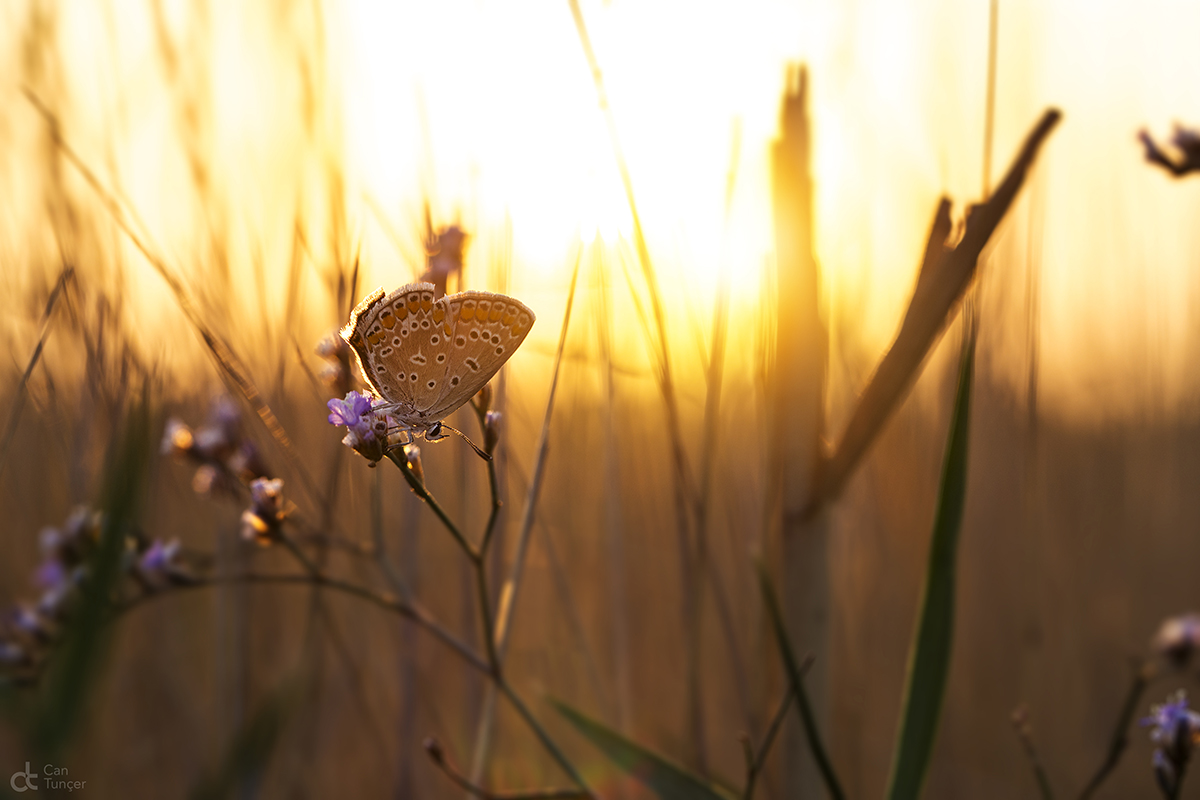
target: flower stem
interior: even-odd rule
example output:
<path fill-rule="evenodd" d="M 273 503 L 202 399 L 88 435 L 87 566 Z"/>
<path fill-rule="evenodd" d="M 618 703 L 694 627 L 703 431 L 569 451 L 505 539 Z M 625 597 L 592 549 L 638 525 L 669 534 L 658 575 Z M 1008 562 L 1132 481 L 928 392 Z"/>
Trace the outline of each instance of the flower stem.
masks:
<path fill-rule="evenodd" d="M 463 550 L 473 562 L 480 561 L 480 554 L 465 537 L 438 502 L 426 488 L 423 483 L 413 472 L 401 450 L 397 449 L 388 450 L 386 455 L 399 469 L 413 490 L 433 511 Z"/>

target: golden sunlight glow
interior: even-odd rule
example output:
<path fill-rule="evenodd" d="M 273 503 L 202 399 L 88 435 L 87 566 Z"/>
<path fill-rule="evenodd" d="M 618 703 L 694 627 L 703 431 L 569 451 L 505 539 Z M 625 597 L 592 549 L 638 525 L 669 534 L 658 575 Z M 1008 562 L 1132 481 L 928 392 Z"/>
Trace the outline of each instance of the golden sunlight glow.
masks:
<path fill-rule="evenodd" d="M 403 283 L 420 273 L 423 202 L 430 202 L 434 224 L 461 223 L 472 235 L 468 283 L 488 284 L 497 252 L 511 253 L 510 288 L 560 303 L 577 242 L 632 252 L 632 218 L 606 123 L 567 2 L 353 3 L 295 7 L 282 16 L 257 5 L 215 1 L 207 14 L 184 2 L 164 3 L 160 20 L 134 0 L 116 0 L 63 18 L 59 32 L 73 63 L 44 65 L 44 93 L 59 84 L 73 103 L 64 128 L 83 156 L 126 195 L 153 240 L 185 272 L 217 257 L 246 291 L 229 300 L 231 315 L 283 310 L 286 299 L 268 288 L 283 281 L 298 246 L 318 265 L 308 282 L 361 246 L 365 287 Z M 712 4 L 584 0 L 582 11 L 595 49 L 673 330 L 685 340 L 706 327 L 721 269 L 730 270 L 734 324 L 754 325 L 773 246 L 769 159 L 789 64 L 806 62 L 810 76 L 818 250 L 832 330 L 863 370 L 875 361 L 902 315 L 937 197 L 947 193 L 961 210 L 981 197 L 988 2 L 897 3 L 878 0 Z M 1194 358 L 1198 182 L 1176 182 L 1144 164 L 1134 135 L 1143 125 L 1164 136 L 1173 120 L 1200 124 L 1200 52 L 1186 37 L 1200 27 L 1200 6 L 1153 2 L 1135 14 L 1105 4 L 1001 3 L 993 174 L 996 181 L 1040 111 L 1055 104 L 1065 116 L 1022 197 L 998 233 L 982 283 L 998 357 L 989 365 L 1019 392 L 1027 378 L 1023 297 L 1036 290 L 1043 396 L 1063 413 L 1095 416 L 1186 404 L 1200 392 Z M 170 306 L 169 295 L 131 245 L 121 242 L 122 258 L 141 276 L 129 298 L 153 310 Z M 7 188 L 36 185 L 37 166 L 9 161 Z M 28 219 L 19 208 L 7 210 L 0 231 L 14 242 Z M 296 218 L 322 221 L 297 245 Z M 196 162 L 220 166 L 199 180 L 208 196 L 197 196 Z M 21 45 L 0 35 L 0 52 L 16 60 Z M 725 196 L 732 164 L 737 167 L 729 207 Z M 1119 27 L 1124 39 L 1113 49 L 1108 34 Z M 554 325 L 542 325 L 533 337 L 552 337 Z M 248 278 L 260 266 L 270 280 Z"/>

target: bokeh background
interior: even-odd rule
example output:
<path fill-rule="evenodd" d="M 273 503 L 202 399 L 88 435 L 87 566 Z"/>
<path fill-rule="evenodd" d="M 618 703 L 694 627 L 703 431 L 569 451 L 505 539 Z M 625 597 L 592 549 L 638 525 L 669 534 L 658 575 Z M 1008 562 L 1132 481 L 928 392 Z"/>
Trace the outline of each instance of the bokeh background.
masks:
<path fill-rule="evenodd" d="M 11 1 L 0 7 L 0 282 L 4 419 L 20 408 L 0 474 L 0 602 L 29 596 L 39 530 L 96 498 L 105 450 L 132 376 L 153 374 L 164 417 L 199 422 L 226 386 L 172 292 L 54 139 L 32 96 L 56 118 L 58 135 L 127 212 L 191 297 L 198 317 L 230 343 L 290 436 L 301 464 L 334 501 L 321 507 L 246 405 L 245 428 L 301 513 L 352 540 L 369 540 L 372 491 L 381 492 L 392 560 L 429 607 L 467 640 L 479 637 L 470 573 L 453 544 L 390 467 L 376 476 L 328 424 L 316 346 L 369 290 L 411 282 L 424 270 L 426 226 L 459 225 L 471 234 L 460 286 L 507 292 L 534 308 L 539 323 L 496 384 L 505 424 L 500 460 L 505 503 L 494 574 L 505 575 L 541 425 L 573 264 L 581 267 L 551 428 L 550 453 L 507 670 L 528 697 L 560 696 L 668 755 L 686 758 L 679 567 L 664 416 L 639 310 L 647 291 L 633 245 L 631 211 L 569 3 Z M 981 325 L 954 662 L 928 797 L 1014 797 L 1035 791 L 1008 714 L 1025 701 L 1052 782 L 1073 794 L 1102 760 L 1132 667 L 1162 618 L 1196 606 L 1200 462 L 1199 180 L 1176 180 L 1145 163 L 1135 135 L 1200 121 L 1200 8 L 1186 3 L 999 2 L 991 167 L 985 167 L 989 2 L 760 2 L 756 3 L 581 2 L 661 287 L 690 464 L 715 460 L 712 549 L 735 625 L 706 620 L 704 671 L 708 770 L 736 782 L 742 771 L 738 731 L 760 732 L 779 688 L 750 556 L 762 546 L 768 423 L 763 388 L 775 311 L 770 159 L 790 64 L 807 64 L 822 312 L 831 337 L 827 436 L 835 439 L 906 309 L 937 198 L 977 203 L 1046 106 L 1063 109 L 1061 124 L 981 262 L 977 293 Z M 420 742 L 435 733 L 460 763 L 468 763 L 484 688 L 479 677 L 406 622 L 347 599 L 286 587 L 232 587 L 161 598 L 124 617 L 68 766 L 95 797 L 183 797 L 270 688 L 299 667 L 314 675 L 259 788 L 265 797 L 447 797 L 460 795 L 426 759 Z M 949 414 L 959 337 L 957 322 L 927 360 L 919 380 L 832 511 L 832 633 L 827 731 L 833 757 L 852 796 L 878 796 L 887 776 Z M 141 526 L 227 563 L 280 556 L 245 553 L 238 540 L 238 504 L 193 493 L 189 467 L 163 457 L 153 463 Z M 422 449 L 430 486 L 470 531 L 487 515 L 486 473 L 465 445 L 449 440 Z M 502 710 L 489 784 L 514 788 L 563 782 L 521 723 Z M 703 453 L 704 369 L 720 276 L 727 275 L 730 325 L 719 436 Z M 534 707 L 603 792 L 640 797 L 537 699 Z M 1151 796 L 1150 744 L 1140 731 L 1102 797 Z M 0 737 L 0 775 L 26 761 L 18 733 Z M 378 583 L 369 563 L 335 551 L 333 568 Z M 67 265 L 75 276 L 45 323 L 46 300 Z M 27 383 L 18 383 L 43 333 L 46 345 Z M 1155 685 L 1151 700 L 1187 682 Z"/>

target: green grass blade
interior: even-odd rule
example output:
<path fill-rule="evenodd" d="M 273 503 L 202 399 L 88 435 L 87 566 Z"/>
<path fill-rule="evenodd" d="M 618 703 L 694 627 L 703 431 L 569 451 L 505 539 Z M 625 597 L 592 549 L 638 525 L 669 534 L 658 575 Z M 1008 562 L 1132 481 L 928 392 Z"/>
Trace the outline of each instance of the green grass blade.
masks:
<path fill-rule="evenodd" d="M 303 681 L 296 676 L 282 680 L 259 706 L 253 715 L 240 728 L 229 743 L 220 766 L 191 791 L 189 800 L 219 800 L 230 796 L 241 787 L 247 787 L 251 796 L 256 794 L 255 789 L 294 709 L 298 706 Z"/>
<path fill-rule="evenodd" d="M 636 743 L 561 701 L 550 699 L 555 709 L 623 771 L 638 780 L 662 800 L 731 800 L 731 796 L 720 788 L 680 766 Z"/>
<path fill-rule="evenodd" d="M 931 540 L 926 578 L 915 637 L 910 650 L 907 680 L 900 726 L 888 791 L 889 800 L 912 800 L 920 794 L 931 758 L 949 671 L 953 639 L 957 549 L 965 500 L 970 412 L 976 336 L 973 330 L 968 333 L 963 346 L 956 397 L 945 454 Z"/>
<path fill-rule="evenodd" d="M 114 592 L 122 577 L 121 562 L 127 536 L 133 528 L 150 458 L 154 450 L 148 380 L 141 396 L 127 411 L 120 436 L 115 440 L 107 461 L 104 485 L 99 501 L 103 514 L 99 545 L 89 564 L 88 576 L 81 588 L 81 597 L 58 650 L 54 655 L 46 679 L 45 688 L 30 726 L 31 745 L 36 752 L 50 758 L 60 751 L 76 728 L 85 711 L 89 692 L 97 677 L 106 649 Z"/>
<path fill-rule="evenodd" d="M 758 567 L 760 587 L 792 689 L 798 701 L 797 706 L 812 756 L 817 765 L 830 797 L 836 800 L 843 800 L 844 794 L 823 744 L 803 682 L 803 669 L 797 659 L 787 633 L 777 595 L 765 567 L 760 563 Z"/>

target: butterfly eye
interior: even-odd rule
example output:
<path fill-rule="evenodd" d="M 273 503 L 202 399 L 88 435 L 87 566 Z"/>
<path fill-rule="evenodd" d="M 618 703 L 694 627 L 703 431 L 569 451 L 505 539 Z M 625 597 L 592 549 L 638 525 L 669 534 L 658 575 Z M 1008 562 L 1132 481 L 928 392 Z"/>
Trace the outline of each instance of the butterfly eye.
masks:
<path fill-rule="evenodd" d="M 441 422 L 435 422 L 427 431 L 427 438 L 439 438 L 441 435 Z"/>

